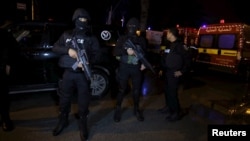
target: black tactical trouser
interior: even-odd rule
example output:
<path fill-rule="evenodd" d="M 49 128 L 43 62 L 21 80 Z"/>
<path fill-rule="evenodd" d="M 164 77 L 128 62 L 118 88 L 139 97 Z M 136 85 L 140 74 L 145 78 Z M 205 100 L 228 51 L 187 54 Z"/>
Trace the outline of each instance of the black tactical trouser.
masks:
<path fill-rule="evenodd" d="M 4 70 L 1 70 L 0 79 L 0 84 L 1 82 L 0 89 L 0 119 L 1 117 L 2 121 L 5 121 L 10 120 L 9 114 L 10 108 L 10 99 L 9 92 L 8 79 L 6 75 L 4 74 Z"/>
<path fill-rule="evenodd" d="M 121 106 L 123 99 L 123 97 L 127 88 L 129 79 L 131 78 L 132 86 L 132 93 L 134 102 L 134 106 L 139 106 L 140 90 L 141 89 L 142 73 L 140 69 L 140 66 L 136 65 L 120 64 L 120 66 L 117 73 L 117 78 L 119 85 L 119 91 L 117 97 L 117 106 Z"/>
<path fill-rule="evenodd" d="M 174 71 L 170 71 L 172 70 L 166 72 L 165 91 L 165 95 L 167 108 L 168 106 L 170 110 L 170 111 L 174 113 L 179 113 L 180 111 L 180 107 L 178 94 L 178 90 L 179 84 L 181 77 L 175 77 L 174 75 Z"/>
<path fill-rule="evenodd" d="M 84 72 L 74 72 L 70 70 L 65 70 L 61 84 L 60 89 L 61 89 L 60 100 L 60 112 L 64 114 L 68 114 L 70 112 L 71 108 L 71 99 L 73 95 L 76 91 L 77 94 L 79 111 L 79 116 L 86 117 L 88 113 L 88 109 L 91 98 L 90 87 L 90 82 L 87 80 L 85 75 Z"/>

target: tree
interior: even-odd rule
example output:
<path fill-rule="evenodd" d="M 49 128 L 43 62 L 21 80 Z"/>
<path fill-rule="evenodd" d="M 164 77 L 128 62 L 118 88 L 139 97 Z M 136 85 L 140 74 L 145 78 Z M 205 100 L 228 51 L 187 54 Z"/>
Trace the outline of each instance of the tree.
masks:
<path fill-rule="evenodd" d="M 139 29 L 143 32 L 147 31 L 146 30 L 147 21 L 148 17 L 148 12 L 149 4 L 149 0 L 141 0 L 141 11 L 140 20 L 141 24 L 140 22 L 140 28 L 142 29 Z"/>

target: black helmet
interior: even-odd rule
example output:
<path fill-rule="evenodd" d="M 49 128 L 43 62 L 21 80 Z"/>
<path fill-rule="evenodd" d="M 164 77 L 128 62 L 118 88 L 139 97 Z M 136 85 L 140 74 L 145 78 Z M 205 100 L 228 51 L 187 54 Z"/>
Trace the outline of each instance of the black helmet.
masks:
<path fill-rule="evenodd" d="M 130 19 L 129 20 L 126 25 L 128 28 L 128 25 L 135 25 L 138 30 L 140 25 L 139 24 L 139 20 L 136 18 L 134 17 Z"/>
<path fill-rule="evenodd" d="M 76 9 L 73 15 L 72 20 L 73 21 L 75 21 L 77 18 L 82 17 L 87 18 L 85 19 L 90 20 L 90 16 L 88 12 L 84 9 L 83 8 L 79 8 L 77 9 Z"/>

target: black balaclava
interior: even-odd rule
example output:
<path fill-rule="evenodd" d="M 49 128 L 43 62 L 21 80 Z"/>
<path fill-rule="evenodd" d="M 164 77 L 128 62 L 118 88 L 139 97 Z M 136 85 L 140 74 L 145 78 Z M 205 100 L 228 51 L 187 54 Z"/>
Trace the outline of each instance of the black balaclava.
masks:
<path fill-rule="evenodd" d="M 133 17 L 134 18 L 132 18 L 127 22 L 126 26 L 128 31 L 128 35 L 130 36 L 134 36 L 137 35 L 136 32 L 139 28 L 139 23 L 138 19 L 137 19 Z"/>
<path fill-rule="evenodd" d="M 85 30 L 89 28 L 89 24 L 88 24 L 90 20 L 90 16 L 88 12 L 84 9 L 83 8 L 80 8 L 76 9 L 73 15 L 72 19 L 73 23 L 74 21 L 75 23 L 76 28 L 81 30 Z M 85 18 L 88 20 L 85 22 L 83 22 L 78 19 L 80 18 Z"/>

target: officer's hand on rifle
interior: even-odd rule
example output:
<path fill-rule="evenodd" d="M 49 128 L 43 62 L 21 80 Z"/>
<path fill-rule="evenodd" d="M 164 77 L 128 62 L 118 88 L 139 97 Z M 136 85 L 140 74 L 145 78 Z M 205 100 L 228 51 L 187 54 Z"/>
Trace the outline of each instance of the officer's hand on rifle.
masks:
<path fill-rule="evenodd" d="M 10 69 L 11 69 L 10 65 L 6 65 L 6 74 L 9 75 L 10 75 Z"/>
<path fill-rule="evenodd" d="M 128 55 L 135 55 L 135 53 L 133 49 L 132 48 L 128 48 L 127 51 Z"/>
<path fill-rule="evenodd" d="M 163 70 L 160 70 L 158 74 L 160 78 L 161 77 L 163 76 Z"/>
<path fill-rule="evenodd" d="M 175 71 L 174 74 L 175 77 L 180 77 L 182 74 L 182 72 L 180 71 Z"/>
<path fill-rule="evenodd" d="M 142 71 L 147 68 L 145 66 L 144 64 L 141 64 L 141 66 L 140 70 Z"/>
<path fill-rule="evenodd" d="M 82 69 L 83 70 L 84 70 L 83 66 L 81 62 L 79 62 L 77 66 L 77 67 Z"/>
<path fill-rule="evenodd" d="M 73 49 L 70 48 L 68 51 L 69 56 L 76 59 L 77 57 L 77 52 Z"/>

